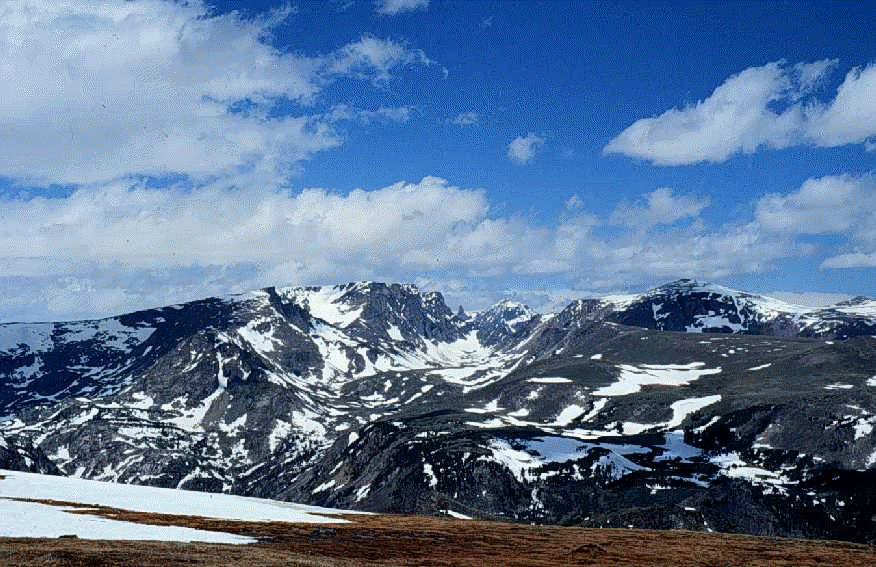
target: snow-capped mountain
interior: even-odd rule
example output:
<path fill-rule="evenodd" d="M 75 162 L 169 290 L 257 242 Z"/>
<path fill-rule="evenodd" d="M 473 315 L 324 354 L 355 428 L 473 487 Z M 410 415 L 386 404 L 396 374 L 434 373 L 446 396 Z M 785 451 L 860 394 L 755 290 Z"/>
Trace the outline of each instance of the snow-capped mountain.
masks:
<path fill-rule="evenodd" d="M 481 344 L 494 347 L 513 347 L 523 339 L 528 337 L 544 317 L 521 303 L 509 300 L 503 300 L 492 307 L 475 315 L 468 328 L 476 329 L 478 339 Z"/>
<path fill-rule="evenodd" d="M 815 311 L 714 285 L 682 280 L 641 294 L 576 300 L 558 314 L 542 315 L 509 300 L 472 316 L 450 311 L 440 294 L 405 285 L 367 282 L 326 287 L 272 288 L 86 322 L 0 325 L 0 426 L 7 435 L 28 439 L 65 474 L 93 479 L 276 498 L 305 503 L 375 511 L 434 513 L 449 509 L 474 517 L 597 525 L 665 527 L 876 540 L 876 500 L 860 489 L 876 480 L 876 301 L 859 299 Z"/>
<path fill-rule="evenodd" d="M 609 319 L 624 324 L 662 330 L 696 332 L 719 332 L 787 336 L 808 336 L 834 338 L 846 338 L 859 335 L 876 334 L 876 301 L 862 297 L 825 308 L 812 308 L 795 305 L 764 296 L 742 292 L 714 284 L 702 283 L 692 280 L 678 280 L 637 296 L 619 296 L 603 298 L 603 302 L 616 308 Z"/>

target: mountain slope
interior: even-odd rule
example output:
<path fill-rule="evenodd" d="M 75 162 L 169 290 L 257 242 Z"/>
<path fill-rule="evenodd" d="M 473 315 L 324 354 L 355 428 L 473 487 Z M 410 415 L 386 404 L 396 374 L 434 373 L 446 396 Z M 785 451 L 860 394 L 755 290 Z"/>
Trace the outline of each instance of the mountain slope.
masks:
<path fill-rule="evenodd" d="M 604 526 L 672 527 L 876 541 L 876 501 L 867 495 L 876 467 L 876 318 L 871 300 L 858 299 L 826 309 L 807 309 L 713 285 L 681 280 L 639 295 L 576 300 L 558 314 L 540 315 L 519 304 L 504 302 L 473 316 L 450 311 L 439 294 L 397 284 L 359 283 L 328 287 L 276 288 L 134 313 L 98 322 L 0 325 L 0 409 L 9 416 L 2 430 L 32 439 L 64 473 L 96 479 L 249 495 L 372 511 L 435 513 L 450 510 L 477 517 Z"/>

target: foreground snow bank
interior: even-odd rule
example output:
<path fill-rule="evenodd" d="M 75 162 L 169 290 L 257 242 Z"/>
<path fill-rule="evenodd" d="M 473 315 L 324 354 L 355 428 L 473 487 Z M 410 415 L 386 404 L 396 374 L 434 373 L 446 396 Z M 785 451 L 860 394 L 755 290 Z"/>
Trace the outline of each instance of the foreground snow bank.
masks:
<path fill-rule="evenodd" d="M 256 539 L 227 533 L 207 531 L 175 526 L 156 526 L 113 520 L 90 515 L 69 513 L 76 508 L 58 507 L 30 502 L 22 502 L 0 498 L 0 537 L 55 538 L 62 536 L 75 535 L 82 539 L 105 540 L 170 541 L 239 544 L 255 543 Z"/>
<path fill-rule="evenodd" d="M 187 541 L 242 544 L 254 542 L 253 538 L 181 527 L 144 525 L 67 512 L 73 509 L 31 502 L 22 502 L 13 499 L 52 500 L 150 513 L 195 516 L 228 520 L 253 521 L 276 521 L 302 523 L 339 523 L 343 520 L 322 515 L 351 512 L 245 497 L 120 484 L 0 470 L 0 530 L 0 537 L 56 537 L 70 534 L 87 539 Z"/>

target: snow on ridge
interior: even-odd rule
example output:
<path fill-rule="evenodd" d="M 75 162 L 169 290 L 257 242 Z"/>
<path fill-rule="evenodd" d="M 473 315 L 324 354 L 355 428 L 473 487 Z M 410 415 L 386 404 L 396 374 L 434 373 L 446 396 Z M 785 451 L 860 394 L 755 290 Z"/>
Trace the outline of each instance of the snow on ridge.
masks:
<path fill-rule="evenodd" d="M 536 480 L 540 476 L 537 471 L 549 463 L 560 463 L 579 460 L 595 449 L 604 449 L 608 453 L 603 455 L 594 463 L 594 467 L 600 467 L 607 471 L 616 480 L 634 471 L 646 469 L 626 458 L 625 455 L 647 453 L 649 448 L 631 444 L 601 443 L 586 443 L 573 438 L 558 436 L 545 436 L 524 441 L 520 439 L 513 444 L 505 439 L 492 439 L 488 446 L 492 454 L 488 456 L 480 457 L 481 460 L 491 460 L 505 466 L 519 482 Z"/>
<path fill-rule="evenodd" d="M 280 291 L 287 298 L 294 301 L 300 305 L 306 306 L 311 315 L 337 327 L 344 328 L 351 324 L 361 316 L 363 307 L 351 307 L 338 300 L 345 294 L 349 292 L 352 288 L 345 286 L 294 288 L 284 288 Z"/>
<path fill-rule="evenodd" d="M 537 377 L 526 380 L 530 383 L 545 384 L 553 384 L 572 383 L 572 380 L 564 377 Z"/>
<path fill-rule="evenodd" d="M 473 518 L 469 516 L 454 511 L 450 509 L 442 509 L 440 511 L 455 519 L 468 520 L 472 520 Z"/>
<path fill-rule="evenodd" d="M 688 415 L 721 401 L 722 395 L 712 395 L 703 397 L 683 399 L 673 402 L 670 406 L 673 412 L 672 418 L 667 422 L 649 424 L 645 424 L 633 422 L 627 422 L 623 423 L 623 435 L 635 435 L 647 431 L 656 429 L 669 430 L 680 427 Z"/>
<path fill-rule="evenodd" d="M 712 463 L 718 465 L 721 469 L 719 474 L 731 478 L 742 478 L 753 484 L 764 485 L 770 485 L 775 487 L 780 493 L 784 485 L 797 484 L 797 481 L 792 481 L 788 477 L 778 473 L 752 465 L 743 461 L 737 452 L 732 452 L 713 456 L 710 460 Z"/>
<path fill-rule="evenodd" d="M 150 326 L 131 326 L 123 325 L 117 316 L 98 320 L 58 323 L 8 323 L 0 324 L 0 354 L 13 353 L 24 347 L 26 353 L 40 354 L 50 350 L 59 344 L 99 340 L 103 347 L 120 351 L 129 351 L 133 347 L 144 343 L 156 329 Z"/>
<path fill-rule="evenodd" d="M 617 309 L 623 309 L 629 306 L 639 299 L 642 296 L 639 294 L 608 294 L 604 295 L 594 296 L 601 303 L 605 305 L 610 305 Z"/>
<path fill-rule="evenodd" d="M 35 353 L 42 352 L 51 348 L 52 344 L 51 335 L 55 325 L 51 323 L 5 323 L 0 325 L 0 353 L 11 352 L 17 350 L 22 344 L 31 352 Z"/>
<path fill-rule="evenodd" d="M 706 397 L 684 399 L 673 402 L 670 406 L 673 412 L 673 416 L 666 426 L 668 428 L 678 427 L 682 425 L 687 416 L 708 406 L 720 402 L 723 396 L 719 395 L 711 395 Z"/>
<path fill-rule="evenodd" d="M 627 365 L 619 365 L 619 377 L 618 381 L 593 391 L 593 396 L 619 396 L 637 393 L 645 386 L 659 385 L 672 386 L 683 386 L 704 376 L 713 375 L 722 372 L 722 368 L 704 368 L 705 362 L 695 362 L 687 364 L 651 365 L 645 363 L 639 366 Z"/>
<path fill-rule="evenodd" d="M 746 329 L 742 323 L 732 323 L 727 317 L 718 315 L 695 315 L 693 324 L 686 326 L 686 332 L 702 332 L 707 328 L 728 328 L 734 332 L 740 332 Z"/>

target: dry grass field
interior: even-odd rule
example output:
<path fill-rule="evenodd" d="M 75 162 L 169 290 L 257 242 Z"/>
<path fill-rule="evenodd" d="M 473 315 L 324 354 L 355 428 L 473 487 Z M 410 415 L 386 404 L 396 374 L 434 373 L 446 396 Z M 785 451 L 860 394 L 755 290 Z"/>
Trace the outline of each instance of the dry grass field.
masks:
<path fill-rule="evenodd" d="M 242 522 L 141 513 L 115 509 L 90 507 L 76 511 L 129 521 L 160 525 L 175 525 L 247 535 L 260 539 L 258 544 L 237 546 L 233 545 L 93 541 L 71 538 L 49 539 L 0 539 L 0 565 L 21 566 L 224 566 L 270 566 L 279 565 L 327 567 L 342 566 L 471 566 L 558 567 L 567 565 L 689 567 L 785 566 L 789 567 L 862 566 L 876 565 L 876 548 L 840 542 L 810 541 L 690 532 L 564 528 L 438 518 L 386 515 L 344 515 L 351 523 L 327 525 Z M 70 503 L 44 502 L 53 504 L 74 505 Z"/>

